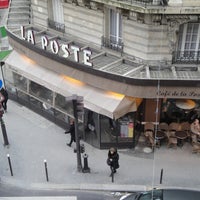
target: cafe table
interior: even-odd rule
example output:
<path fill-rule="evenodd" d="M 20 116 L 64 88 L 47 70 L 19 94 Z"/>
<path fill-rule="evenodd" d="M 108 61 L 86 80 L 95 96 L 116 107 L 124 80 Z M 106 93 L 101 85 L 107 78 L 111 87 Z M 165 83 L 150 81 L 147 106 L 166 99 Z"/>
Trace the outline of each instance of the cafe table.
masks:
<path fill-rule="evenodd" d="M 181 147 L 183 146 L 183 142 L 188 136 L 186 131 L 176 131 L 175 134 L 175 136 L 178 140 L 178 146 L 182 146 Z"/>

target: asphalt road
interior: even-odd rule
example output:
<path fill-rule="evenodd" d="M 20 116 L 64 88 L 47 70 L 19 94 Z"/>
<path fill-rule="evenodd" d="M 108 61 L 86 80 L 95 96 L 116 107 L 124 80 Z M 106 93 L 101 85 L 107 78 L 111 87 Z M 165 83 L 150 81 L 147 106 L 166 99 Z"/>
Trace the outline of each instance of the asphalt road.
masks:
<path fill-rule="evenodd" d="M 59 199 L 68 200 L 67 196 L 68 197 L 74 197 L 74 198 L 69 200 L 118 200 L 121 195 L 119 194 L 121 193 L 115 193 L 104 191 L 82 191 L 78 190 L 74 191 L 68 190 L 37 190 L 25 189 L 8 185 L 5 185 L 0 183 L 0 200 L 5 200 L 5 197 L 12 197 L 8 199 L 16 199 L 20 200 L 19 196 L 20 197 L 29 197 L 29 200 L 30 200 L 30 197 L 34 197 L 34 200 L 39 199 L 37 200 L 45 198 L 44 199 L 48 198 L 50 200 L 51 198 L 55 200 L 58 198 Z"/>

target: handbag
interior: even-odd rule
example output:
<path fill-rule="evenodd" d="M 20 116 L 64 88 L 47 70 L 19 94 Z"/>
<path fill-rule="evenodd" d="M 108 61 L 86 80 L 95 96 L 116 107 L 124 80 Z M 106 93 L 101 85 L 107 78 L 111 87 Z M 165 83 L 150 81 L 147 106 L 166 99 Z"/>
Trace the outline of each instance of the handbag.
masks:
<path fill-rule="evenodd" d="M 108 163 L 106 164 L 110 166 L 111 164 L 111 162 L 109 158 L 108 157 L 106 162 Z"/>

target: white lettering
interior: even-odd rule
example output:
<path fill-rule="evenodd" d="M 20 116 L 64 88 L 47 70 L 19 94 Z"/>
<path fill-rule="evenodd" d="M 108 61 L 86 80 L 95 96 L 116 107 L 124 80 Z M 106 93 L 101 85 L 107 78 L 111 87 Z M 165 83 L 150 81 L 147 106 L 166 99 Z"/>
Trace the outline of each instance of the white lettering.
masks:
<path fill-rule="evenodd" d="M 63 57 L 65 58 L 69 57 L 70 53 L 68 49 L 69 49 L 69 45 L 67 44 L 63 44 L 61 47 L 64 53 Z"/>
<path fill-rule="evenodd" d="M 60 46 L 59 48 L 59 46 L 58 42 L 55 40 L 54 40 L 50 42 L 51 50 L 54 54 L 58 54 Z"/>
<path fill-rule="evenodd" d="M 23 40 L 27 39 L 25 37 L 25 30 L 24 26 L 21 26 L 21 36 Z"/>
<path fill-rule="evenodd" d="M 89 50 L 85 50 L 87 49 L 83 50 L 83 52 L 84 56 L 83 54 L 84 64 L 89 66 L 92 67 L 93 65 L 90 61 L 89 63 L 90 57 L 92 54 L 93 53 Z"/>
<path fill-rule="evenodd" d="M 48 38 L 46 36 L 42 36 L 41 39 L 42 47 L 45 51 L 47 47 L 49 43 L 49 42 Z"/>
<path fill-rule="evenodd" d="M 71 46 L 72 51 L 73 49 L 74 56 L 74 60 L 77 62 L 79 62 L 79 54 L 80 48 L 76 46 Z"/>
<path fill-rule="evenodd" d="M 70 46 L 69 44 L 61 44 L 61 47 L 59 44 L 57 40 L 53 40 L 49 41 L 48 37 L 46 36 L 42 36 L 41 39 L 41 45 L 43 50 L 47 50 L 47 48 L 49 45 L 50 42 L 50 47 L 52 53 L 62 55 L 62 57 L 67 58 L 71 55 L 70 51 L 72 51 L 74 55 L 74 60 L 75 62 L 79 62 L 79 54 L 81 50 L 83 53 L 83 63 L 88 66 L 92 67 L 93 65 L 92 61 L 91 63 L 90 61 L 92 53 L 90 50 L 86 49 L 81 49 L 80 47 L 73 45 Z M 35 39 L 34 31 L 32 30 L 27 30 L 27 34 L 24 26 L 21 26 L 21 38 L 34 45 L 36 44 Z M 60 49 L 62 50 L 63 54 L 63 56 L 61 53 L 59 54 Z"/>
<path fill-rule="evenodd" d="M 28 30 L 27 33 L 27 41 L 33 43 L 31 44 L 35 45 L 35 39 L 34 35 L 33 30 Z"/>

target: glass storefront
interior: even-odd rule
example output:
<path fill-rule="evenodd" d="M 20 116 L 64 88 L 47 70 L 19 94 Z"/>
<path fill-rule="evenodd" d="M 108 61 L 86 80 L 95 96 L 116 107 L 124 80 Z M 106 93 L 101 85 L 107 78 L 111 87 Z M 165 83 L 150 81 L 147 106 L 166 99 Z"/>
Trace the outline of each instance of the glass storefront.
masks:
<path fill-rule="evenodd" d="M 73 103 L 64 96 L 49 89 L 21 75 L 6 68 L 4 74 L 5 75 L 6 87 L 9 92 L 11 98 L 28 107 L 34 111 L 40 114 L 59 125 L 65 129 L 66 129 L 69 123 L 70 118 L 73 117 Z M 85 141 L 98 148 L 108 148 L 112 146 L 123 147 L 134 147 L 134 122 L 134 113 L 130 113 L 120 119 L 114 120 L 89 110 L 85 109 L 84 118 L 79 120 L 78 128 L 80 135 Z"/>

